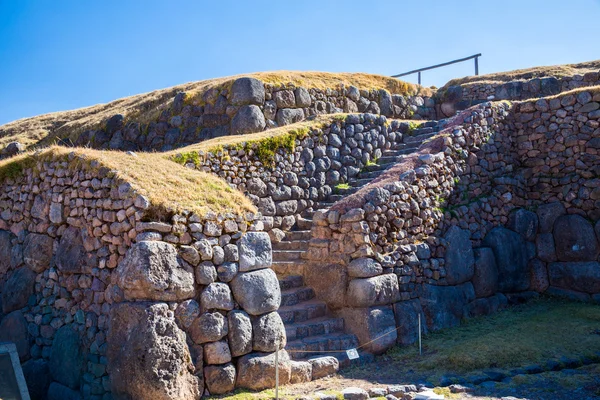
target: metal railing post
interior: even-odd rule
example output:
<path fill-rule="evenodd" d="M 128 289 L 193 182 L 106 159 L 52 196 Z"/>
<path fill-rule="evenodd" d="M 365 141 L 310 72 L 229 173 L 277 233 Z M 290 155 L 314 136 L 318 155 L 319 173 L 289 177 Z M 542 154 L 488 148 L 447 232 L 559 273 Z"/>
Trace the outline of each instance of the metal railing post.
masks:
<path fill-rule="evenodd" d="M 418 75 L 418 84 L 421 85 L 421 73 L 419 70 Z"/>
<path fill-rule="evenodd" d="M 416 73 L 418 74 L 418 82 L 421 86 L 421 72 L 424 71 L 442 67 L 445 66 L 474 59 L 475 69 L 475 75 L 479 75 L 478 58 L 483 54 L 479 53 L 474 55 L 451 61 L 427 67 L 414 70 L 400 74 L 392 75 L 392 77 L 397 78 L 404 76 L 409 75 Z"/>
<path fill-rule="evenodd" d="M 476 76 L 479 75 L 478 57 L 475 57 L 474 60 L 475 70 L 475 74 Z"/>

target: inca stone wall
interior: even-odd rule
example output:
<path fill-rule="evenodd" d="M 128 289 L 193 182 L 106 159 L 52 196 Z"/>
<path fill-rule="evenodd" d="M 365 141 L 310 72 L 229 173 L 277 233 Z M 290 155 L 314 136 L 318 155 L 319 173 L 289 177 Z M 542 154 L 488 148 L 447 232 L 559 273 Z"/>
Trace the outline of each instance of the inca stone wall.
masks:
<path fill-rule="evenodd" d="M 1 293 L 0 338 L 17 344 L 32 399 L 99 399 L 146 398 L 197 399 L 204 393 L 218 394 L 232 391 L 235 387 L 264 388 L 273 386 L 274 351 L 285 346 L 285 330 L 277 312 L 281 299 L 279 284 L 271 266 L 271 242 L 263 227 L 260 214 L 175 214 L 166 222 L 152 221 L 152 204 L 104 167 L 73 153 L 67 159 L 44 157 L 13 178 L 5 178 L 0 196 L 0 283 Z M 291 367 L 286 353 L 282 350 L 282 382 L 290 379 Z"/>
<path fill-rule="evenodd" d="M 435 117 L 435 106 L 432 98 L 418 95 L 392 95 L 386 90 L 361 90 L 353 86 L 325 90 L 285 85 L 274 85 L 265 83 L 255 78 L 246 77 L 235 80 L 230 87 L 208 89 L 198 100 L 187 100 L 186 92 L 176 95 L 169 109 L 162 111 L 156 121 L 144 125 L 134 121 L 126 122 L 122 115 L 114 115 L 102 129 L 85 131 L 75 141 L 74 145 L 105 149 L 159 151 L 165 151 L 217 137 L 252 133 L 301 121 L 311 116 L 323 114 L 365 112 L 385 115 L 389 117 L 422 119 Z"/>

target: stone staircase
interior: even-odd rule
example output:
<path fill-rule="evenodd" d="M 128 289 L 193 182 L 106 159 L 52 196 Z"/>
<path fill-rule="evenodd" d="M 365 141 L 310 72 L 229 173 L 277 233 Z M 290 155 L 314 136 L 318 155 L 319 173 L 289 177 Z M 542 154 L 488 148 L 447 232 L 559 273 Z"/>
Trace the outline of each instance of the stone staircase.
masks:
<path fill-rule="evenodd" d="M 273 269 L 278 274 L 282 296 L 282 301 L 279 312 L 286 329 L 288 350 L 292 359 L 302 359 L 328 355 L 338 358 L 341 367 L 350 365 L 345 350 L 355 348 L 359 345 L 356 335 L 345 333 L 344 320 L 333 316 L 325 303 L 315 298 L 314 290 L 304 285 L 303 274 L 304 257 L 308 248 L 311 236 L 312 218 L 317 209 L 327 209 L 342 198 L 355 192 L 376 178 L 407 155 L 415 151 L 423 141 L 435 135 L 439 129 L 438 121 L 430 121 L 423 127 L 414 130 L 410 136 L 405 136 L 404 143 L 397 144 L 384 152 L 374 165 L 366 166 L 360 174 L 349 182 L 349 188 L 345 189 L 338 188 L 324 201 L 304 212 L 292 230 L 287 232 L 284 240 L 273 244 Z M 359 352 L 362 362 L 369 359 L 372 355 Z"/>

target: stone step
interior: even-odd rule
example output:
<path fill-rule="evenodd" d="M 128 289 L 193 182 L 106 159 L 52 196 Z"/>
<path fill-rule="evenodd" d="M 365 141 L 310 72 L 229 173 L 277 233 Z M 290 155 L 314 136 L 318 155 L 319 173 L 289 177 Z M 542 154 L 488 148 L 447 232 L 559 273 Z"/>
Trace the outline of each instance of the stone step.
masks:
<path fill-rule="evenodd" d="M 356 188 L 359 188 L 369 183 L 374 179 L 372 178 L 359 178 L 361 179 L 356 179 L 352 181 L 351 180 L 351 185 Z"/>
<path fill-rule="evenodd" d="M 379 158 L 378 163 L 380 163 L 380 165 L 387 164 L 393 164 L 397 162 L 399 156 L 381 156 L 383 157 Z"/>
<path fill-rule="evenodd" d="M 283 291 L 292 289 L 296 288 L 300 288 L 304 286 L 304 281 L 302 276 L 296 275 L 294 276 L 288 276 L 279 280 L 279 285 L 281 290 Z"/>
<path fill-rule="evenodd" d="M 308 301 L 314 298 L 315 294 L 313 288 L 305 286 L 283 290 L 281 293 L 281 306 L 292 306 L 304 302 Z"/>
<path fill-rule="evenodd" d="M 336 194 L 345 195 L 347 196 L 355 192 L 356 192 L 356 188 L 350 187 L 348 188 L 336 188 L 335 191 Z"/>
<path fill-rule="evenodd" d="M 335 203 L 331 202 L 321 202 L 317 203 L 313 206 L 315 210 L 324 209 L 328 209 Z"/>
<path fill-rule="evenodd" d="M 306 252 L 302 250 L 272 250 L 272 257 L 273 261 L 302 261 L 302 255 Z"/>
<path fill-rule="evenodd" d="M 383 169 L 374 171 L 366 172 L 361 172 L 358 177 L 360 178 L 358 179 L 374 179 L 382 174 L 386 169 Z M 357 191 L 356 187 L 355 190 L 353 191 Z"/>
<path fill-rule="evenodd" d="M 294 340 L 303 339 L 312 336 L 324 335 L 339 332 L 343 332 L 344 328 L 344 322 L 343 318 L 320 317 L 302 323 L 288 324 L 285 325 L 286 333 L 288 342 Z"/>
<path fill-rule="evenodd" d="M 325 316 L 327 313 L 327 307 L 325 302 L 314 299 L 291 306 L 282 306 L 277 310 L 284 324 L 289 324 L 298 323 Z"/>
<path fill-rule="evenodd" d="M 415 143 L 419 143 L 419 144 L 432 137 L 438 134 L 438 132 L 431 132 L 433 133 L 422 134 L 415 136 L 407 136 L 404 140 L 405 143 L 409 145 Z"/>
<path fill-rule="evenodd" d="M 311 336 L 306 338 L 293 340 L 287 342 L 286 349 L 292 359 L 304 359 L 312 357 L 316 355 L 329 355 L 334 356 L 337 354 L 342 355 L 346 350 L 358 347 L 358 340 L 355 335 L 341 332 L 317 336 Z"/>
<path fill-rule="evenodd" d="M 298 275 L 301 276 L 303 275 L 304 263 L 297 261 L 273 261 L 272 264 L 271 269 L 274 270 L 278 277 L 282 278 L 283 277 L 294 276 Z"/>
<path fill-rule="evenodd" d="M 343 195 L 333 194 L 328 197 L 328 200 L 334 203 L 340 200 L 346 196 Z"/>
<path fill-rule="evenodd" d="M 412 135 L 414 136 L 418 136 L 431 133 L 434 132 L 434 128 L 430 126 L 431 127 L 426 127 L 417 128 L 412 131 Z"/>
<path fill-rule="evenodd" d="M 307 251 L 309 244 L 309 240 L 296 240 L 294 241 L 284 241 L 272 243 L 273 250 L 298 250 Z"/>
<path fill-rule="evenodd" d="M 286 236 L 285 237 L 288 241 L 303 240 L 309 240 L 311 237 L 311 231 L 309 230 L 295 230 L 297 231 L 292 231 L 286 232 Z"/>
<path fill-rule="evenodd" d="M 312 227 L 312 218 L 307 218 L 301 217 L 296 220 L 296 225 L 297 229 L 302 231 L 306 230 L 310 230 Z"/>

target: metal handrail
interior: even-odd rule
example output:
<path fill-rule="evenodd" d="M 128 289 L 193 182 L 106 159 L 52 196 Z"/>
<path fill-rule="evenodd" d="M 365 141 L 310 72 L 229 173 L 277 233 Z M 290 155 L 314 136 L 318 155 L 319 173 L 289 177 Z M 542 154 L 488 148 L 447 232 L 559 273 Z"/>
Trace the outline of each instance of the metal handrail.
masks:
<path fill-rule="evenodd" d="M 478 57 L 483 55 L 479 53 L 477 54 L 463 58 L 447 62 L 431 66 L 414 70 L 396 75 L 392 75 L 392 77 L 397 78 L 403 76 L 409 75 L 414 73 L 418 73 L 418 84 L 421 85 L 421 72 L 423 71 L 437 68 L 465 61 L 472 59 L 474 59 L 475 75 L 479 75 Z"/>

